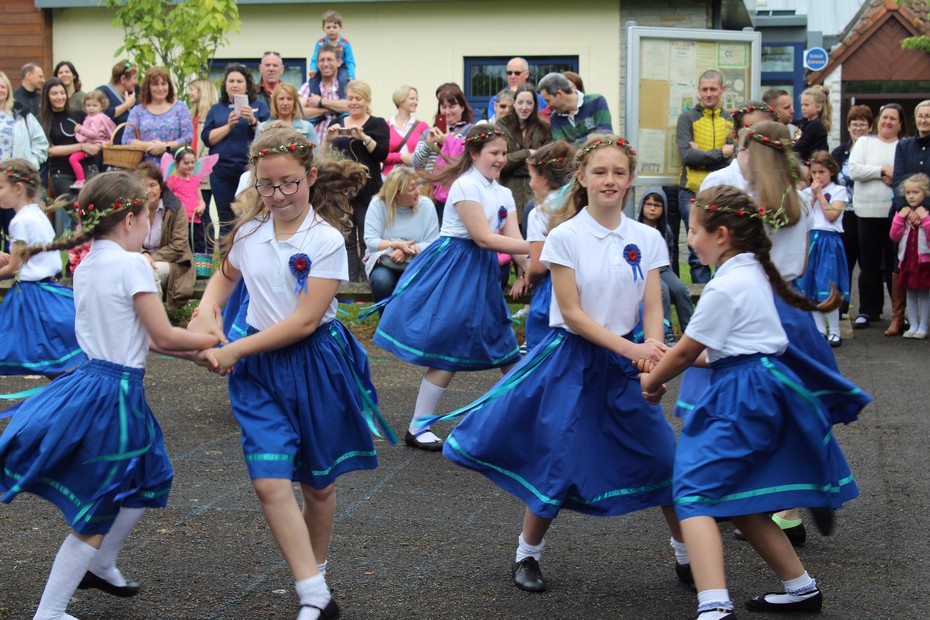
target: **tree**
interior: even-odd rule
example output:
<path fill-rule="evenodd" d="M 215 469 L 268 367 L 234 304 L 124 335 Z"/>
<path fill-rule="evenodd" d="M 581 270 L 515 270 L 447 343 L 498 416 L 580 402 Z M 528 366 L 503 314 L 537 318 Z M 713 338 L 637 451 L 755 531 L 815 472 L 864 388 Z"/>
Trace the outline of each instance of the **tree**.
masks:
<path fill-rule="evenodd" d="M 922 35 L 909 37 L 902 39 L 901 44 L 902 49 L 915 49 L 930 53 L 930 37 L 926 34 L 920 34 Z M 907 2 L 912 8 L 916 9 L 913 2 Z M 902 4 L 905 0 L 897 0 L 898 4 Z M 930 0 L 927 0 L 928 9 L 930 7 Z"/>
<path fill-rule="evenodd" d="M 114 55 L 128 54 L 143 70 L 155 66 L 163 66 L 173 75 L 179 96 L 186 99 L 187 85 L 193 80 L 206 77 L 217 49 L 227 42 L 227 34 L 231 29 L 238 33 L 240 24 L 237 2 L 233 0 L 104 0 L 107 7 L 115 11 L 114 26 L 124 28 L 125 42 Z"/>

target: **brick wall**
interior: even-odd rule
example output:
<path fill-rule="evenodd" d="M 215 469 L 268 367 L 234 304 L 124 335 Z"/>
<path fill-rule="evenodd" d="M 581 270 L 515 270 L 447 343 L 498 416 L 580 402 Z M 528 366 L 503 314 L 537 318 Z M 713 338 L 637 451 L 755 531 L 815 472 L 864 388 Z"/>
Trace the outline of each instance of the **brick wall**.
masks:
<path fill-rule="evenodd" d="M 41 65 L 47 77 L 52 69 L 52 23 L 50 11 L 36 9 L 33 0 L 5 0 L 0 3 L 0 42 L 0 70 L 6 73 L 15 88 L 19 86 L 20 69 L 26 62 L 33 62 Z"/>

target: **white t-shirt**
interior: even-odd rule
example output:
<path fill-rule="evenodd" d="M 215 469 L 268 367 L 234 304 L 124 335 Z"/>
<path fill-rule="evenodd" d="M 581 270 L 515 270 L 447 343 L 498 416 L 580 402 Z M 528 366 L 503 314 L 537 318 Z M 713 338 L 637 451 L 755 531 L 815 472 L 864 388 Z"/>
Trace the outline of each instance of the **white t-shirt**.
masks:
<path fill-rule="evenodd" d="M 553 264 L 565 266 L 574 270 L 582 310 L 594 320 L 614 333 L 623 336 L 631 332 L 638 321 L 638 309 L 644 294 L 645 278 L 650 270 L 669 265 L 667 249 L 664 239 L 657 230 L 624 216 L 616 229 L 610 230 L 597 223 L 585 208 L 574 217 L 551 230 L 542 249 L 541 261 L 551 268 Z M 554 294 L 550 307 L 550 326 L 570 330 L 564 320 Z M 629 259 L 623 255 L 635 248 L 639 251 L 639 270 L 635 271 Z"/>
<path fill-rule="evenodd" d="M 133 298 L 138 293 L 158 293 L 150 262 L 140 253 L 128 252 L 114 242 L 107 240 L 94 240 L 90 251 L 80 263 L 74 273 L 74 297 L 76 310 L 75 331 L 79 345 L 89 358 L 105 360 L 133 368 L 144 368 L 151 338 L 134 309 Z"/>
<path fill-rule="evenodd" d="M 843 233 L 843 216 L 842 212 L 832 223 L 827 219 L 818 201 L 813 206 L 813 216 L 812 229 L 834 231 L 839 233 Z M 824 196 L 828 203 L 840 202 L 845 203 L 849 202 L 848 192 L 846 188 L 835 183 L 831 183 L 823 190 Z M 806 188 L 802 192 L 803 197 L 806 204 L 812 205 L 812 192 L 810 188 Z"/>
<path fill-rule="evenodd" d="M 292 314 L 298 305 L 297 276 L 292 273 L 289 263 L 292 256 L 303 253 L 310 259 L 309 277 L 348 282 L 348 259 L 342 234 L 315 214 L 311 207 L 299 229 L 289 240 L 276 241 L 272 217 L 264 222 L 257 219 L 247 222 L 237 231 L 234 243 L 228 257 L 230 264 L 241 272 L 250 295 L 247 323 L 258 330 L 265 330 Z M 335 318 L 338 304 L 334 298 L 322 319 L 323 324 Z"/>
<path fill-rule="evenodd" d="M 809 201 L 805 202 L 803 195 L 799 192 L 801 217 L 795 225 L 782 227 L 771 236 L 772 244 L 770 255 L 771 260 L 786 281 L 790 282 L 802 276 L 805 270 L 808 250 L 809 234 L 813 221 L 813 217 Z"/>
<path fill-rule="evenodd" d="M 554 208 L 560 206 L 554 202 L 561 195 L 561 190 L 555 190 L 548 195 L 543 203 L 535 206 L 528 215 L 526 241 L 531 242 L 545 241 L 549 231 L 550 221 Z"/>
<path fill-rule="evenodd" d="M 700 187 L 700 191 L 713 187 L 721 185 L 729 185 L 744 191 L 749 191 L 749 183 L 744 177 L 735 157 L 728 166 L 712 172 L 708 174 L 702 182 Z"/>
<path fill-rule="evenodd" d="M 29 246 L 40 245 L 51 243 L 54 239 L 55 234 L 47 216 L 35 203 L 23 207 L 15 214 L 10 223 L 9 228 L 10 239 L 14 242 L 22 242 Z M 21 267 L 19 277 L 21 281 L 33 282 L 54 276 L 62 270 L 62 264 L 60 252 L 55 251 L 40 253 L 34 256 Z"/>
<path fill-rule="evenodd" d="M 508 215 L 516 211 L 512 194 L 508 188 L 502 186 L 495 180 L 490 181 L 485 177 L 474 166 L 453 182 L 448 195 L 444 211 L 440 235 L 467 239 L 471 238 L 455 206 L 460 202 L 467 201 L 480 203 L 488 220 L 489 228 L 493 233 L 499 233 L 502 226 L 500 219 L 502 207 Z"/>
<path fill-rule="evenodd" d="M 709 362 L 732 356 L 754 354 L 779 355 L 786 349 L 788 341 L 777 312 L 770 283 L 754 254 L 742 253 L 731 258 L 716 270 L 715 276 L 704 288 L 699 302 L 685 332 L 691 338 L 707 347 Z"/>

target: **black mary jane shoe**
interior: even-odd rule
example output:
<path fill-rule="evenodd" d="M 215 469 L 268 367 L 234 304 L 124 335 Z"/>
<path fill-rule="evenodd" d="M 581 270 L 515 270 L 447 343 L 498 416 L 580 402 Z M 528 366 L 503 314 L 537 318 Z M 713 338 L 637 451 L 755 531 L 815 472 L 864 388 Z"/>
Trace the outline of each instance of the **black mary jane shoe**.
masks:
<path fill-rule="evenodd" d="M 114 596 L 124 598 L 132 597 L 138 594 L 140 587 L 139 583 L 132 581 L 127 581 L 125 586 L 117 586 L 111 583 L 91 572 L 87 571 L 78 586 L 78 589 L 96 589 Z"/>
<path fill-rule="evenodd" d="M 862 329 L 870 327 L 870 320 L 868 316 L 860 314 L 852 321 L 852 327 L 855 329 Z"/>
<path fill-rule="evenodd" d="M 334 598 L 331 598 L 324 608 L 320 608 L 312 605 L 303 605 L 301 608 L 305 607 L 319 610 L 320 612 L 319 620 L 338 620 L 341 616 L 341 610 Z"/>
<path fill-rule="evenodd" d="M 408 430 L 405 435 L 404 441 L 408 446 L 430 452 L 438 452 L 442 450 L 443 444 L 442 440 L 434 442 L 421 442 L 418 437 L 429 430 L 428 429 L 415 436 Z"/>
<path fill-rule="evenodd" d="M 696 588 L 690 564 L 681 564 L 676 561 L 675 564 L 675 569 L 676 575 L 679 581 L 690 588 L 691 590 L 696 592 Z"/>
<path fill-rule="evenodd" d="M 546 585 L 541 573 L 541 568 L 538 561 L 535 558 L 529 557 L 518 562 L 514 562 L 512 568 L 512 578 L 515 585 L 522 590 L 532 592 L 540 592 L 545 591 Z"/>
<path fill-rule="evenodd" d="M 734 620 L 737 618 L 736 613 L 730 610 L 723 608 L 719 608 L 711 611 L 726 612 L 730 612 L 725 615 L 720 617 L 719 620 Z M 700 620 L 701 614 L 697 614 L 699 615 L 690 620 Z"/>
<path fill-rule="evenodd" d="M 745 602 L 747 610 L 755 612 L 790 613 L 799 612 L 820 612 L 822 608 L 823 600 L 822 594 L 819 590 L 815 590 L 815 595 L 796 602 L 784 603 L 773 603 L 766 600 L 765 596 L 784 594 L 784 592 L 767 593 L 762 596 L 753 598 Z"/>
<path fill-rule="evenodd" d="M 824 536 L 828 536 L 832 535 L 835 529 L 835 515 L 833 511 L 827 508 L 809 508 L 809 511 L 819 532 Z"/>

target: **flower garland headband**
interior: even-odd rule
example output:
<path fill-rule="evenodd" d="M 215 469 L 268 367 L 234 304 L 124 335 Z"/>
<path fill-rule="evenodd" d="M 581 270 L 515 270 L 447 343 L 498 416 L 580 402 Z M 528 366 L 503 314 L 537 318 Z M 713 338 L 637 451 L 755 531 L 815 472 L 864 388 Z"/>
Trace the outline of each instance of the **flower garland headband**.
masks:
<path fill-rule="evenodd" d="M 746 129 L 746 135 L 757 142 L 768 147 L 782 152 L 785 158 L 785 162 L 790 176 L 796 187 L 800 181 L 796 168 L 790 158 L 794 157 L 793 150 L 796 141 L 789 138 L 779 139 L 772 139 L 768 136 L 761 134 L 750 129 Z M 786 188 L 785 195 L 782 199 L 782 203 L 792 187 Z"/>
<path fill-rule="evenodd" d="M 37 184 L 34 178 L 24 176 L 12 170 L 5 171 L 5 176 L 13 183 L 21 182 L 32 187 L 37 187 Z"/>
<path fill-rule="evenodd" d="M 631 147 L 629 143 L 622 138 L 616 140 L 612 139 L 599 139 L 592 142 L 580 149 L 575 155 L 575 163 L 580 166 L 582 162 L 590 153 L 599 148 L 609 146 L 616 146 L 625 152 L 635 164 L 636 151 Z"/>
<path fill-rule="evenodd" d="M 759 219 L 773 231 L 776 231 L 786 223 L 785 210 L 780 206 L 777 210 L 769 209 L 763 206 L 758 207 L 758 209 L 734 208 L 724 204 L 718 204 L 714 203 L 706 204 L 697 201 L 693 197 L 690 201 L 692 206 L 704 209 L 712 214 L 717 213 L 732 213 L 738 216 Z"/>
<path fill-rule="evenodd" d="M 503 132 L 499 130 L 495 129 L 490 129 L 473 135 L 466 138 L 465 141 L 467 143 L 473 143 L 477 141 L 484 141 L 491 138 L 493 136 L 497 138 L 503 137 Z"/>
<path fill-rule="evenodd" d="M 731 116 L 744 115 L 753 112 L 758 111 L 767 113 L 771 115 L 773 121 L 778 121 L 778 115 L 774 107 L 770 106 L 762 106 L 748 105 L 730 111 Z"/>
<path fill-rule="evenodd" d="M 274 147 L 261 149 L 258 151 L 249 154 L 248 159 L 250 165 L 256 165 L 259 159 L 266 156 L 276 154 L 283 154 L 294 153 L 317 147 L 313 142 L 301 142 L 301 143 L 293 142 Z"/>
<path fill-rule="evenodd" d="M 89 236 L 99 223 L 113 212 L 132 206 L 141 206 L 146 201 L 144 197 L 121 198 L 116 200 L 112 205 L 106 206 L 95 205 L 94 203 L 90 203 L 85 207 L 81 207 L 78 201 L 74 201 L 73 205 L 76 212 L 81 219 L 81 225 L 82 231 Z"/>
<path fill-rule="evenodd" d="M 534 162 L 527 160 L 527 164 L 536 167 L 543 167 L 554 166 L 559 165 L 566 161 L 566 157 L 556 157 L 544 161 L 538 162 Z"/>

